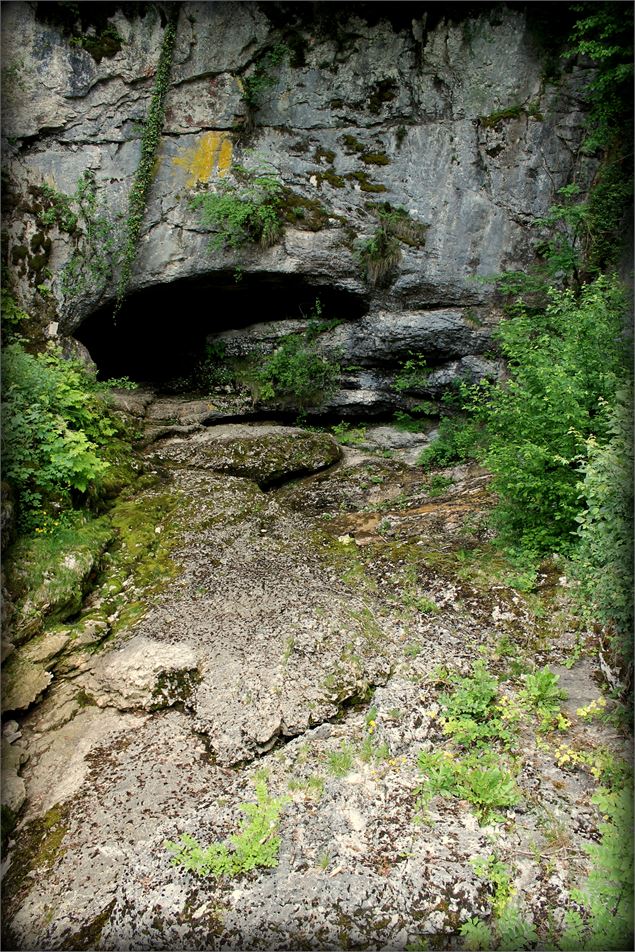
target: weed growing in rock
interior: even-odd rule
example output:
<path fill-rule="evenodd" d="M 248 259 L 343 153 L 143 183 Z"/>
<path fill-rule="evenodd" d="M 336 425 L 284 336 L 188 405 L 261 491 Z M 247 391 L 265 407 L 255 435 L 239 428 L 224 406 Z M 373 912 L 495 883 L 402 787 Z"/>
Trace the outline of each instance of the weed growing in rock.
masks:
<path fill-rule="evenodd" d="M 480 661 L 475 663 L 471 677 L 461 678 L 450 673 L 449 678 L 454 687 L 454 691 L 442 693 L 439 698 L 441 709 L 440 720 L 444 733 L 454 738 L 457 743 L 464 747 L 479 746 L 487 748 L 492 741 L 499 741 L 506 747 L 510 746 L 515 739 L 514 722 L 516 718 L 499 701 L 498 680 L 487 672 L 484 662 Z"/>
<path fill-rule="evenodd" d="M 317 800 L 320 799 L 324 791 L 325 782 L 323 777 L 318 774 L 314 774 L 304 778 L 292 778 L 288 784 L 289 791 L 301 791 Z"/>
<path fill-rule="evenodd" d="M 371 238 L 361 243 L 358 249 L 358 255 L 364 276 L 369 285 L 373 287 L 385 287 L 389 285 L 394 277 L 396 268 L 401 257 L 401 252 L 398 241 L 383 227 L 379 227 Z"/>
<path fill-rule="evenodd" d="M 252 74 L 248 77 L 243 78 L 241 82 L 243 100 L 247 108 L 245 131 L 249 131 L 253 129 L 255 114 L 262 103 L 263 97 L 266 91 L 276 84 L 276 79 L 273 70 L 283 64 L 286 59 L 292 55 L 293 51 L 286 43 L 277 43 L 262 57 L 258 61 Z"/>
<path fill-rule="evenodd" d="M 342 445 L 359 445 L 364 443 L 366 436 L 366 427 L 362 426 L 355 427 L 343 421 L 332 427 L 332 431 L 338 442 Z"/>
<path fill-rule="evenodd" d="M 407 432 L 418 433 L 424 432 L 431 427 L 428 417 L 436 415 L 437 409 L 431 401 L 424 401 L 412 407 L 409 412 L 398 410 L 394 412 L 393 423 L 396 429 Z"/>
<path fill-rule="evenodd" d="M 428 225 L 415 221 L 403 207 L 393 207 L 389 202 L 383 203 L 369 203 L 368 208 L 380 221 L 383 228 L 387 234 L 412 247 L 422 247 L 425 243 L 425 237 Z M 368 161 L 372 155 L 362 155 L 362 161 Z"/>
<path fill-rule="evenodd" d="M 352 770 L 354 758 L 354 750 L 344 741 L 342 741 L 339 750 L 333 751 L 329 753 L 327 762 L 329 773 L 336 777 L 342 777 L 348 774 Z"/>
<path fill-rule="evenodd" d="M 430 372 L 424 355 L 415 353 L 411 351 L 409 357 L 403 362 L 399 371 L 395 376 L 393 384 L 395 390 L 400 393 L 404 392 L 425 390 Z"/>
<path fill-rule="evenodd" d="M 546 664 L 541 670 L 525 675 L 525 687 L 520 693 L 520 699 L 525 702 L 527 706 L 537 714 L 541 723 L 541 730 L 547 731 L 557 727 L 564 728 L 569 726 L 569 722 L 560 714 L 560 702 L 566 698 L 566 693 L 558 687 L 559 676 L 550 671 Z"/>
<path fill-rule="evenodd" d="M 360 747 L 358 755 L 360 760 L 367 764 L 372 762 L 379 763 L 386 761 L 390 758 L 390 750 L 388 746 L 385 742 L 378 744 L 374 742 L 371 735 L 365 738 Z"/>
<path fill-rule="evenodd" d="M 288 801 L 287 797 L 272 798 L 268 792 L 266 781 L 261 775 L 255 779 L 256 803 L 244 803 L 241 808 L 245 815 L 238 832 L 229 837 L 231 847 L 224 843 L 215 843 L 202 848 L 193 836 L 182 834 L 179 844 L 167 840 L 166 847 L 173 855 L 171 862 L 175 865 L 180 865 L 200 876 L 233 877 L 260 867 L 271 868 L 277 866 L 280 843 L 280 838 L 277 834 L 282 809 Z"/>
<path fill-rule="evenodd" d="M 523 918 L 514 906 L 508 905 L 499 917 L 495 918 L 491 926 L 476 917 L 469 918 L 460 928 L 464 948 L 475 952 L 498 949 L 503 950 L 521 950 L 533 947 L 538 940 L 538 935 L 534 923 Z"/>
<path fill-rule="evenodd" d="M 513 886 L 510 870 L 499 860 L 495 854 L 491 854 L 486 857 L 477 857 L 471 860 L 472 867 L 479 878 L 487 881 L 493 889 L 492 908 L 496 916 L 500 916 L 516 891 Z"/>
<path fill-rule="evenodd" d="M 443 495 L 448 488 L 453 485 L 453 478 L 445 476 L 441 474 L 436 474 L 430 478 L 424 487 L 427 494 L 432 497 Z"/>
<path fill-rule="evenodd" d="M 200 211 L 203 225 L 217 232 L 210 243 L 213 250 L 236 249 L 248 244 L 258 244 L 264 248 L 274 245 L 282 235 L 283 211 L 282 207 L 283 193 L 283 184 L 270 166 L 251 171 L 242 166 L 235 166 L 233 170 L 234 182 L 224 179 L 218 183 L 216 191 L 199 194 L 191 198 L 191 207 Z"/>
<path fill-rule="evenodd" d="M 520 801 L 520 794 L 513 777 L 505 768 L 500 766 L 500 756 L 482 749 L 461 759 L 456 758 L 447 750 L 430 753 L 423 751 L 419 754 L 418 765 L 426 777 L 418 790 L 417 808 L 425 820 L 430 802 L 436 795 L 455 796 L 466 800 L 472 804 L 481 823 L 502 822 L 504 818 L 500 811 L 514 806 Z"/>

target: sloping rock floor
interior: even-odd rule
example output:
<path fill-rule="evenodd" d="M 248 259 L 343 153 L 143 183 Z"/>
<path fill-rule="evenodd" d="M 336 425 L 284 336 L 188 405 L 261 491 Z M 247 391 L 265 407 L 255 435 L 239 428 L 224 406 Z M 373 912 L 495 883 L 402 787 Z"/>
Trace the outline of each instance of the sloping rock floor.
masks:
<path fill-rule="evenodd" d="M 144 600 L 144 612 L 66 653 L 41 701 L 4 727 L 13 784 L 24 784 L 27 798 L 4 865 L 6 949 L 402 949 L 427 937 L 436 948 L 456 948 L 458 928 L 468 918 L 492 913 L 492 888 L 475 874 L 471 859 L 495 853 L 511 868 L 519 906 L 542 930 L 549 916 L 562 917 L 566 894 L 589 870 L 584 844 L 597 838 L 599 815 L 590 798 L 596 783 L 585 769 L 557 766 L 557 744 L 624 752 L 624 742 L 613 728 L 587 724 L 575 711 L 600 695 L 593 662 L 583 654 L 572 670 L 564 666 L 583 634 L 570 614 L 558 565 L 545 567 L 536 594 L 524 595 L 511 584 L 488 547 L 489 476 L 473 465 L 446 470 L 442 494 L 412 463 L 357 448 L 340 450 L 330 437 L 286 427 L 242 424 L 200 427 L 200 412 L 192 432 L 154 432 L 145 449 L 146 481 L 135 502 L 146 505 L 153 533 L 169 535 L 171 570 L 160 587 L 142 588 L 140 563 L 131 563 L 128 598 Z M 418 822 L 419 751 L 441 748 L 446 740 L 435 722 L 442 666 L 467 673 L 479 656 L 507 680 L 512 695 L 526 666 L 550 664 L 567 688 L 570 726 L 563 736 L 542 738 L 530 718 L 522 726 L 521 802 L 498 822 L 481 826 L 466 800 L 435 798 L 427 823 Z M 239 827 L 242 803 L 254 801 L 254 780 L 264 769 L 270 794 L 289 797 L 281 814 L 279 865 L 235 878 L 202 878 L 173 863 L 164 842 L 188 833 L 204 844 L 225 839 Z M 92 618 L 101 601 L 108 605 L 105 573 L 83 608 Z M 159 493 L 177 503 L 160 515 L 151 503 Z M 73 646 L 73 626 L 82 630 L 82 614 L 64 628 Z"/>

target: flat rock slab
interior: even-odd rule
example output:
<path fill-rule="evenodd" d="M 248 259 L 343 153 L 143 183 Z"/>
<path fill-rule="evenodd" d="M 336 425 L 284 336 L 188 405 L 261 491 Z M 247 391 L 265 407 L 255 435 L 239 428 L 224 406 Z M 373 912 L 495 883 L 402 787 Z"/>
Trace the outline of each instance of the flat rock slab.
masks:
<path fill-rule="evenodd" d="M 152 450 L 160 459 L 186 465 L 192 468 L 202 468 L 250 479 L 263 488 L 268 488 L 292 478 L 317 472 L 337 462 L 341 457 L 341 449 L 332 437 L 323 433 L 313 433 L 290 427 L 227 424 L 214 427 L 185 439 L 175 438 Z"/>

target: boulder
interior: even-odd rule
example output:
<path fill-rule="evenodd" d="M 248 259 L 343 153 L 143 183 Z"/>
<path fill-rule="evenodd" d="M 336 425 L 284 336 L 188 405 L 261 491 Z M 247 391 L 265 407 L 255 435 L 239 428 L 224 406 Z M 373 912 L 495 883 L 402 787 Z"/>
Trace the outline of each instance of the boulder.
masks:
<path fill-rule="evenodd" d="M 326 433 L 314 433 L 291 427 L 243 424 L 239 425 L 219 425 L 185 439 L 171 439 L 153 451 L 161 458 L 194 468 L 201 468 L 250 479 L 262 488 L 267 488 L 290 479 L 317 472 L 337 462 L 341 456 L 341 450 L 333 438 Z"/>
<path fill-rule="evenodd" d="M 114 707 L 120 710 L 141 708 L 148 710 L 154 710 L 187 700 L 198 679 L 197 668 L 197 656 L 191 647 L 183 644 L 165 644 L 146 637 L 135 637 L 123 646 L 98 655 L 87 671 L 78 676 L 76 683 L 90 695 L 99 707 Z"/>

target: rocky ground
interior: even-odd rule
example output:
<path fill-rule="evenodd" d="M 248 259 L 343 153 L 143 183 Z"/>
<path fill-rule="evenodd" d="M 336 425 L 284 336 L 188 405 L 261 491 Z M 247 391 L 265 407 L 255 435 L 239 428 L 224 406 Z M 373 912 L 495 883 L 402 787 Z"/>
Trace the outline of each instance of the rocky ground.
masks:
<path fill-rule="evenodd" d="M 579 886 L 590 868 L 584 845 L 597 840 L 601 817 L 591 797 L 604 770 L 617 769 L 628 743 L 614 726 L 580 711 L 603 694 L 585 633 L 571 612 L 563 565 L 545 563 L 533 587 L 492 548 L 487 517 L 493 503 L 486 471 L 465 465 L 427 476 L 414 461 L 427 436 L 367 431 L 360 445 L 341 447 L 328 434 L 269 424 L 218 423 L 211 407 L 183 398 L 161 408 L 151 393 L 135 392 L 120 399 L 146 428 L 140 479 L 41 585 L 16 605 L 17 635 L 9 654 L 3 690 L 8 716 L 3 732 L 3 800 L 17 816 L 4 863 L 5 949 L 388 949 L 460 947 L 459 928 L 470 917 L 488 918 L 500 907 L 501 891 L 473 862 L 494 855 L 507 869 L 511 900 L 542 936 L 562 922 L 572 886 Z M 425 797 L 421 754 L 457 751 L 439 716 L 454 675 L 468 676 L 479 658 L 497 679 L 499 706 L 513 708 L 514 743 L 508 754 L 517 800 L 494 817 L 459 795 Z M 174 860 L 165 843 L 190 834 L 201 846 L 226 841 L 247 822 L 242 807 L 257 800 L 269 823 L 254 848 L 259 856 L 269 843 L 273 864 L 234 875 L 202 876 Z M 539 715 L 520 703 L 527 676 L 547 663 L 566 693 L 559 721 L 541 727 Z M 84 594 L 77 605 L 68 593 L 73 586 Z"/>

